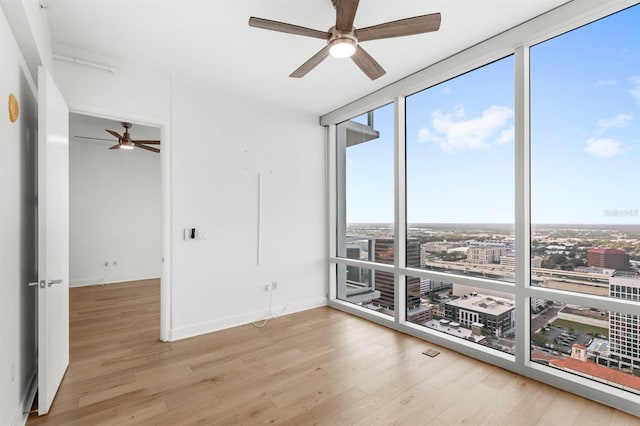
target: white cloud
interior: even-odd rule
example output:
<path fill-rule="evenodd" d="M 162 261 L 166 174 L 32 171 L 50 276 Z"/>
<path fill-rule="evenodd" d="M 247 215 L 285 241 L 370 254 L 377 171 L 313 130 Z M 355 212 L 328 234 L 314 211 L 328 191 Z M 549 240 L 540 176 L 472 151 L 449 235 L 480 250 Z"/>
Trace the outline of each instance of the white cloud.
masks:
<path fill-rule="evenodd" d="M 442 92 L 445 94 L 451 94 L 452 92 L 452 91 L 451 87 L 447 86 L 446 86 L 442 88 Z"/>
<path fill-rule="evenodd" d="M 508 129 L 502 131 L 496 140 L 496 143 L 501 144 L 507 144 L 513 142 L 515 137 L 515 131 L 513 126 Z"/>
<path fill-rule="evenodd" d="M 624 145 L 614 139 L 602 137 L 603 134 L 610 129 L 628 127 L 633 118 L 633 116 L 629 114 L 619 114 L 614 117 L 609 119 L 602 119 L 598 120 L 597 125 L 598 129 L 596 134 L 600 136 L 588 138 L 585 142 L 585 152 L 598 158 L 610 158 L 624 152 Z"/>
<path fill-rule="evenodd" d="M 594 83 L 595 88 L 596 87 L 605 86 L 614 86 L 618 84 L 619 83 L 615 80 L 599 80 Z"/>
<path fill-rule="evenodd" d="M 601 132 L 607 129 L 612 128 L 616 128 L 627 127 L 633 118 L 633 116 L 629 114 L 619 114 L 611 119 L 603 119 L 599 120 L 597 124 Z"/>
<path fill-rule="evenodd" d="M 622 144 L 612 139 L 602 138 L 596 138 L 592 137 L 585 141 L 585 152 L 599 158 L 610 158 L 622 152 Z"/>
<path fill-rule="evenodd" d="M 507 143 L 510 130 L 504 128 L 512 120 L 514 113 L 512 109 L 505 106 L 492 106 L 488 108 L 479 116 L 467 119 L 463 106 L 459 105 L 446 113 L 436 109 L 431 115 L 432 129 L 424 128 L 420 130 L 418 136 L 420 141 L 437 143 L 445 151 L 452 151 L 466 149 L 479 149 L 488 148 L 492 142 Z M 495 135 L 499 136 L 494 140 Z"/>
<path fill-rule="evenodd" d="M 633 87 L 629 90 L 629 92 L 639 103 L 640 101 L 640 76 L 633 76 L 629 79 Z"/>
<path fill-rule="evenodd" d="M 432 133 L 428 128 L 423 128 L 419 130 L 418 136 L 418 140 L 421 142 L 427 142 L 434 141 L 435 137 Z"/>

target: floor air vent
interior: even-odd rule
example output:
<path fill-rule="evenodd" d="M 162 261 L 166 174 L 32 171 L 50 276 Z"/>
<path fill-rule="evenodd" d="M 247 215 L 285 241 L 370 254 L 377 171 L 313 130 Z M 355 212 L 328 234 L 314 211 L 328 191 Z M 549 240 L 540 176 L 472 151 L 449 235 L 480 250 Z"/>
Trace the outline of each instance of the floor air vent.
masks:
<path fill-rule="evenodd" d="M 423 354 L 433 358 L 440 354 L 440 352 L 434 349 L 428 349 L 421 353 Z"/>

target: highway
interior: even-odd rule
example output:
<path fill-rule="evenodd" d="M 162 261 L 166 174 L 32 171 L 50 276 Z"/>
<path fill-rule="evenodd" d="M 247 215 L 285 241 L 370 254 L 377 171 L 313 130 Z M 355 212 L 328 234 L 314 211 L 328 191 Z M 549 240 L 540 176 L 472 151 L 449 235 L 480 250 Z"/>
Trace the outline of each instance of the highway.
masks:
<path fill-rule="evenodd" d="M 531 268 L 531 285 L 597 295 L 608 295 L 609 287 L 609 275 L 541 268 Z M 449 272 L 480 277 L 498 279 L 511 282 L 516 281 L 513 267 L 496 264 L 475 264 L 464 262 L 426 261 L 425 265 L 426 269 L 443 272 Z"/>

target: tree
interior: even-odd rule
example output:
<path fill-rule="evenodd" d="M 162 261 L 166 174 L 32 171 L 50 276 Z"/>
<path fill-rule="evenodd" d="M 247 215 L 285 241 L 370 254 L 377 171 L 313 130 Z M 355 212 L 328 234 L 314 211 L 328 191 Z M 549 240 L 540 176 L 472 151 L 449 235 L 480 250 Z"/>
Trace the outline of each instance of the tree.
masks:
<path fill-rule="evenodd" d="M 536 333 L 532 335 L 531 342 L 534 346 L 543 347 L 547 344 L 548 344 L 548 339 L 540 333 Z"/>
<path fill-rule="evenodd" d="M 447 253 L 442 256 L 442 260 L 444 261 L 453 262 L 465 260 L 467 258 L 466 254 L 459 252 L 449 252 L 451 253 Z"/>
<path fill-rule="evenodd" d="M 563 254 L 552 254 L 542 261 L 542 267 L 548 269 L 560 269 L 560 266 L 566 263 L 568 258 Z"/>

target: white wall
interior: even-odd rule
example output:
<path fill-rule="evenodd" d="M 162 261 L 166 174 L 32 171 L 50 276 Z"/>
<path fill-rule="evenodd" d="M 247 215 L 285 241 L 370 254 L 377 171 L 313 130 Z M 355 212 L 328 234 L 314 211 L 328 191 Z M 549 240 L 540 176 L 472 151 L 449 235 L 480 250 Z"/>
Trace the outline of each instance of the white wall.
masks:
<path fill-rule="evenodd" d="M 141 68 L 118 66 L 116 74 L 98 69 L 55 60 L 52 73 L 69 106 L 72 111 L 90 112 L 94 115 L 110 117 L 120 119 L 127 118 L 147 124 L 165 124 L 169 122 L 170 116 L 170 78 L 155 75 L 148 68 Z M 96 62 L 101 62 L 99 58 L 95 58 Z"/>
<path fill-rule="evenodd" d="M 110 129 L 122 134 L 123 130 L 119 122 L 100 118 L 71 114 L 70 123 L 70 282 L 71 286 L 109 283 L 161 277 L 161 190 L 160 155 L 140 149 L 128 150 L 113 150 L 107 149 L 116 143 L 114 138 L 107 134 L 104 129 Z M 160 129 L 134 124 L 130 131 L 133 139 L 160 140 Z M 113 142 L 82 139 L 72 136 L 84 136 L 109 139 Z"/>
<path fill-rule="evenodd" d="M 278 289 L 273 296 L 274 310 L 279 312 L 286 303 L 288 313 L 326 303 L 325 232 L 325 171 L 324 134 L 316 116 L 282 109 L 275 105 L 222 92 L 209 92 L 183 82 L 174 82 L 172 113 L 173 265 L 173 337 L 178 338 L 252 321 L 264 316 L 268 298 L 263 288 L 265 282 L 278 281 Z M 184 241 L 180 239 L 182 228 L 194 225 L 208 236 L 205 241 Z M 258 266 L 258 173 L 262 175 L 261 220 L 261 258 Z"/>
<path fill-rule="evenodd" d="M 30 86 L 25 64 L 4 14 L 0 10 L 0 101 L 2 105 L 0 117 L 0 425 L 20 424 L 24 422 L 23 405 L 28 396 L 29 385 L 35 374 L 36 353 L 35 342 L 35 288 L 26 286 L 28 282 L 37 280 L 37 261 L 35 240 L 36 218 L 36 205 L 35 188 L 37 110 L 34 86 Z M 20 114 L 17 122 L 11 123 L 8 117 L 7 102 L 10 92 L 19 100 Z"/>
<path fill-rule="evenodd" d="M 38 66 L 43 65 L 48 69 L 52 68 L 51 42 L 49 26 L 45 9 L 41 7 L 41 0 L 0 0 L 0 4 L 7 19 L 32 78 L 37 82 L 37 70 Z"/>
<path fill-rule="evenodd" d="M 318 117 L 282 108 L 264 101 L 180 80 L 152 76 L 148 70 L 137 70 L 120 66 L 116 74 L 56 61 L 54 76 L 71 109 L 95 112 L 122 117 L 133 115 L 144 121 L 164 125 L 163 149 L 168 157 L 165 170 L 170 177 L 166 213 L 171 213 L 171 240 L 164 242 L 171 288 L 170 339 L 176 339 L 220 329 L 261 319 L 267 312 L 267 294 L 263 290 L 264 283 L 278 280 L 279 288 L 273 295 L 274 311 L 287 305 L 286 313 L 326 303 L 325 163 L 324 130 L 318 124 Z M 262 190 L 261 264 L 257 264 L 258 218 L 258 173 L 263 174 Z M 188 241 L 182 240 L 183 228 L 193 226 L 206 234 L 206 240 Z"/>

